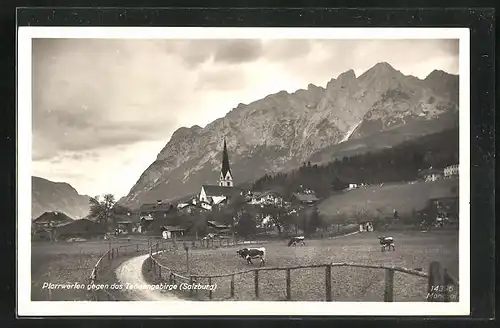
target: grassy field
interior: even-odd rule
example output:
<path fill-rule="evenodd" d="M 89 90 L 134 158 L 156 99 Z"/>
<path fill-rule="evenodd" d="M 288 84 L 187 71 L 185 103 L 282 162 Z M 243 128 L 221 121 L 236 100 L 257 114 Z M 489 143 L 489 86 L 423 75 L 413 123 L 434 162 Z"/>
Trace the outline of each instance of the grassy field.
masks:
<path fill-rule="evenodd" d="M 267 267 L 276 267 L 332 263 L 333 262 L 350 262 L 362 264 L 395 265 L 413 269 L 421 268 L 426 272 L 431 261 L 440 261 L 458 280 L 458 231 L 393 233 L 396 243 L 396 252 L 381 252 L 375 233 L 363 233 L 331 240 L 309 240 L 307 246 L 287 247 L 285 241 L 265 244 L 267 252 Z M 332 295 L 334 301 L 382 301 L 384 288 L 384 270 L 342 267 L 338 268 L 333 267 L 332 272 Z M 215 275 L 250 269 L 244 260 L 236 256 L 236 247 L 209 250 L 191 250 L 190 255 L 190 273 L 194 275 Z M 325 268 L 315 269 L 300 269 L 291 271 L 292 299 L 303 301 L 321 301 L 325 299 Z M 394 279 L 394 301 L 425 301 L 427 283 L 426 279 L 396 272 Z M 286 294 L 285 271 L 264 271 L 259 273 L 260 299 L 271 301 L 284 300 Z M 253 272 L 235 277 L 235 300 L 254 300 Z M 186 271 L 185 252 L 181 251 L 177 253 L 171 252 L 158 255 L 161 263 L 179 273 L 187 275 Z M 211 281 L 217 284 L 217 290 L 213 292 L 213 298 L 217 300 L 230 299 L 230 278 L 216 278 Z M 199 292 L 199 299 L 207 299 L 208 292 Z M 253 267 L 258 267 L 258 261 L 254 261 Z"/>
<path fill-rule="evenodd" d="M 49 242 L 32 242 L 31 253 L 31 299 L 34 301 L 80 301 L 89 300 L 89 294 L 84 290 L 70 289 L 72 290 L 52 290 L 49 295 L 48 289 L 42 289 L 44 282 L 58 284 L 74 283 L 87 284 L 93 267 L 96 263 L 101 255 L 109 249 L 109 241 L 99 240 L 101 241 L 90 241 L 74 243 L 60 242 L 55 243 Z M 130 242 L 126 239 L 118 240 L 113 240 L 112 247 L 134 243 L 145 243 L 144 238 L 132 238 Z"/>
<path fill-rule="evenodd" d="M 458 179 L 444 179 L 433 182 L 416 182 L 412 184 L 406 183 L 395 183 L 363 187 L 332 196 L 319 203 L 318 208 L 320 212 L 328 216 L 332 216 L 340 214 L 351 215 L 358 212 L 364 212 L 376 215 L 378 209 L 386 214 L 391 214 L 394 208 L 401 215 L 409 214 L 413 210 L 421 210 L 426 206 L 426 202 L 431 198 L 442 197 L 448 197 L 453 195 L 452 190 L 453 186 L 458 188 Z"/>

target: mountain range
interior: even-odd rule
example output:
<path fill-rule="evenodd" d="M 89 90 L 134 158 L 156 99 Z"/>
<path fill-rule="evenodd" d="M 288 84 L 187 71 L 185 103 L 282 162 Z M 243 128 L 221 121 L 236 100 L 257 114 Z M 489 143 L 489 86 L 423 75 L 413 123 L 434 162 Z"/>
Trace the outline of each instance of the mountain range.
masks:
<path fill-rule="evenodd" d="M 349 70 L 330 80 L 325 88 L 311 84 L 293 93 L 282 91 L 248 104 L 240 104 L 225 115 L 202 128 L 196 125 L 189 128 L 182 127 L 175 131 L 156 159 L 142 174 L 127 196 L 119 200 L 119 204 L 136 209 L 141 204 L 160 200 L 170 201 L 199 191 L 202 184 L 216 183 L 221 163 L 223 140 L 226 139 L 231 163 L 231 168 L 236 184 L 254 180 L 267 173 L 292 170 L 306 161 L 323 162 L 341 156 L 392 146 L 405 140 L 444 130 L 458 125 L 458 76 L 438 70 L 433 71 L 424 79 L 403 74 L 387 63 L 378 63 L 357 78 L 353 70 Z"/>
<path fill-rule="evenodd" d="M 89 215 L 89 196 L 85 195 L 80 195 L 70 184 L 63 182 L 55 182 L 34 176 L 32 178 L 32 209 L 31 214 L 32 220 L 34 220 L 45 212 L 55 211 L 64 213 L 65 214 L 73 219 L 79 219 Z"/>

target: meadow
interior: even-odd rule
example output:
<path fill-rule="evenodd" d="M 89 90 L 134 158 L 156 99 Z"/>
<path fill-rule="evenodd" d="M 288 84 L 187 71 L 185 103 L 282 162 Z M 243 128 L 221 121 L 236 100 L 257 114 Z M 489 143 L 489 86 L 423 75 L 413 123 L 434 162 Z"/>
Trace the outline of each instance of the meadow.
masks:
<path fill-rule="evenodd" d="M 340 214 L 351 216 L 360 213 L 365 213 L 372 216 L 376 216 L 379 211 L 385 214 L 391 214 L 394 208 L 403 216 L 407 216 L 411 214 L 413 210 L 418 211 L 426 207 L 428 199 L 442 197 L 450 197 L 455 196 L 453 189 L 458 189 L 458 179 L 453 178 L 439 180 L 432 182 L 427 182 L 419 181 L 411 183 L 389 183 L 362 187 L 331 196 L 320 202 L 318 206 L 319 212 L 329 217 L 333 217 Z"/>
<path fill-rule="evenodd" d="M 411 269 L 421 269 L 427 273 L 430 261 L 439 261 L 458 280 L 458 231 L 443 231 L 423 232 L 416 231 L 391 233 L 396 242 L 396 252 L 381 252 L 376 232 L 362 233 L 336 239 L 308 240 L 306 246 L 287 247 L 285 240 L 263 244 L 267 251 L 267 267 L 286 267 L 344 262 L 405 267 Z M 182 250 L 163 253 L 156 257 L 161 264 L 182 275 L 216 275 L 233 273 L 259 267 L 259 262 L 255 260 L 253 266 L 249 266 L 246 261 L 236 256 L 236 250 L 242 246 L 213 249 L 191 249 L 189 255 L 189 274 L 186 270 L 186 253 Z M 384 287 L 384 270 L 347 267 L 332 267 L 332 301 L 383 301 Z M 292 301 L 325 301 L 325 268 L 306 268 L 291 271 L 291 287 Z M 235 276 L 235 298 L 230 299 L 230 277 L 212 278 L 212 284 L 217 284 L 217 289 L 212 293 L 213 300 L 255 300 L 253 271 Z M 427 289 L 427 279 L 396 272 L 394 278 L 394 301 L 399 302 L 409 301 L 416 302 L 426 301 Z M 286 293 L 285 271 L 259 271 L 259 300 L 270 301 L 284 300 Z M 208 300 L 208 292 L 200 291 L 196 297 L 200 300 Z M 203 284 L 208 283 L 208 279 L 201 278 L 197 281 Z"/>
<path fill-rule="evenodd" d="M 76 289 L 65 290 L 59 289 L 55 289 L 50 292 L 46 289 L 42 289 L 44 282 L 56 284 L 87 284 L 92 269 L 101 255 L 109 249 L 110 243 L 104 240 L 99 240 L 95 241 L 89 241 L 72 243 L 64 242 L 32 242 L 31 247 L 31 301 L 84 301 L 89 300 L 91 296 L 86 290 Z M 112 247 L 134 243 L 148 243 L 144 238 L 132 238 L 131 241 L 118 239 L 111 242 Z"/>

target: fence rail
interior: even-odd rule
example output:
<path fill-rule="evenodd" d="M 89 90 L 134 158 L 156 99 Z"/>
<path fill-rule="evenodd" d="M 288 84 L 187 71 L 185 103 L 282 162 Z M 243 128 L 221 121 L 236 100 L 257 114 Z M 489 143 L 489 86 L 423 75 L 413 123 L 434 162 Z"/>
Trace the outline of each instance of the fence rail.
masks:
<path fill-rule="evenodd" d="M 452 301 L 450 286 L 454 286 L 458 288 L 458 281 L 453 277 L 443 268 L 439 262 L 431 262 L 429 269 L 429 273 L 397 266 L 374 265 L 353 263 L 346 262 L 309 265 L 302 265 L 290 267 L 263 267 L 245 270 L 226 274 L 212 275 L 194 275 L 184 276 L 176 273 L 170 268 L 160 263 L 151 251 L 148 259 L 149 265 L 154 277 L 160 281 L 164 281 L 170 284 L 177 284 L 181 282 L 192 284 L 196 284 L 202 279 L 208 279 L 208 285 L 212 285 L 213 279 L 220 278 L 230 277 L 230 293 L 229 298 L 235 298 L 235 277 L 240 275 L 253 273 L 253 283 L 255 299 L 259 299 L 259 273 L 266 271 L 285 271 L 285 281 L 286 289 L 285 300 L 292 301 L 292 287 L 291 271 L 301 269 L 325 268 L 325 285 L 324 301 L 332 301 L 332 267 L 350 267 L 381 270 L 385 270 L 384 289 L 384 293 L 383 298 L 384 302 L 394 302 L 394 278 L 395 272 L 406 274 L 422 278 L 427 278 L 428 282 L 427 301 L 432 302 L 448 302 Z M 190 289 L 189 297 L 198 296 L 199 290 Z M 209 300 L 213 299 L 212 289 L 208 289 L 208 296 Z"/>
<path fill-rule="evenodd" d="M 134 243 L 116 246 L 113 247 L 111 242 L 108 250 L 101 255 L 92 269 L 88 279 L 90 285 L 98 285 L 102 282 L 102 278 L 107 274 L 112 267 L 114 260 L 123 256 L 134 254 L 141 254 L 139 253 L 147 254 L 150 250 L 153 244 L 152 240 L 147 242 Z M 116 300 L 112 293 L 104 289 L 97 289 L 89 288 L 89 297 L 91 300 L 100 301 Z M 158 240 L 156 243 L 157 247 L 161 244 Z"/>
<path fill-rule="evenodd" d="M 99 258 L 92 270 L 90 277 L 90 282 L 95 284 L 99 283 L 99 278 L 108 272 L 112 265 L 113 260 L 119 257 L 133 253 L 149 253 L 147 261 L 155 279 L 171 284 L 197 284 L 200 280 L 207 279 L 210 286 L 215 279 L 230 277 L 230 287 L 229 298 L 235 298 L 235 277 L 253 273 L 253 291 L 255 298 L 259 299 L 260 286 L 259 281 L 259 273 L 269 271 L 285 272 L 285 300 L 292 301 L 292 283 L 291 274 L 292 270 L 305 269 L 324 268 L 324 301 L 332 301 L 332 267 L 350 267 L 381 270 L 385 271 L 383 302 L 394 302 L 394 276 L 396 272 L 427 279 L 427 302 L 448 302 L 457 300 L 452 298 L 450 286 L 458 287 L 459 283 L 439 262 L 431 262 L 428 273 L 398 266 L 393 266 L 362 264 L 346 262 L 296 266 L 288 267 L 263 267 L 216 275 L 191 275 L 187 276 L 179 274 L 172 269 L 160 263 L 155 255 L 161 252 L 177 250 L 178 246 L 176 242 L 171 243 L 164 240 L 157 240 L 144 243 L 129 244 L 112 247 Z M 116 300 L 112 294 L 104 290 L 92 291 L 92 300 Z M 233 240 L 226 240 L 227 242 L 219 244 L 219 247 L 229 247 L 257 242 L 250 242 L 244 243 Z M 198 297 L 200 290 L 190 289 L 189 297 Z M 200 242 L 200 247 L 217 247 L 217 244 Z M 213 300 L 213 290 L 207 290 L 209 300 Z M 189 247 L 186 242 L 183 247 Z M 191 246 L 197 244 L 191 242 Z"/>

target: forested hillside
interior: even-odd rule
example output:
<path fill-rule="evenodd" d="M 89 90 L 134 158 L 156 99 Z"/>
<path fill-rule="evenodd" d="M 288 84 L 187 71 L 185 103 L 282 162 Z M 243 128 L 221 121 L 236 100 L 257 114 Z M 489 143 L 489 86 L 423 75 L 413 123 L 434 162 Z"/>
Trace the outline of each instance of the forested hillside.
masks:
<path fill-rule="evenodd" d="M 276 189 L 281 191 L 285 197 L 289 197 L 291 193 L 302 187 L 315 190 L 318 197 L 325 197 L 334 191 L 341 190 L 347 187 L 349 183 L 357 183 L 374 184 L 401 181 L 412 181 L 418 179 L 421 172 L 431 167 L 437 169 L 445 168 L 445 166 L 458 163 L 459 154 L 458 135 L 458 128 L 425 136 L 418 139 L 402 143 L 396 146 L 372 153 L 367 153 L 337 160 L 324 165 L 311 165 L 311 163 L 304 163 L 299 169 L 285 173 L 278 173 L 274 175 L 267 174 L 253 184 L 252 190 L 263 190 Z"/>

